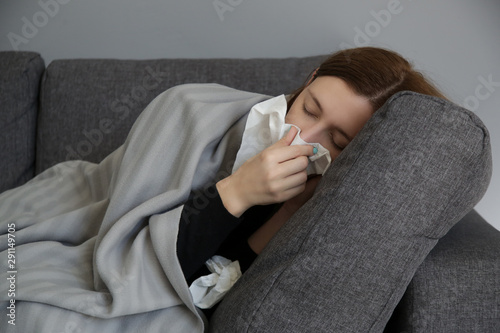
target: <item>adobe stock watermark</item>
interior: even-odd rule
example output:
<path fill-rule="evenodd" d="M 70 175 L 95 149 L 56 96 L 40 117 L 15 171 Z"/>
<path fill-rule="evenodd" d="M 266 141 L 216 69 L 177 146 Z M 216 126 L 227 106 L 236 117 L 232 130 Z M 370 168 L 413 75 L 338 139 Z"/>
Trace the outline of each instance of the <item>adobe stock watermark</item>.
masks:
<path fill-rule="evenodd" d="M 157 89 L 168 73 L 160 71 L 159 68 L 155 70 L 148 65 L 144 70 L 148 73 L 143 78 L 141 84 L 133 87 L 130 93 L 122 95 L 120 99 L 116 99 L 109 104 L 110 110 L 116 115 L 118 119 L 102 118 L 99 122 L 97 127 L 89 130 L 85 129 L 81 132 L 85 138 L 77 143 L 75 147 L 66 144 L 66 160 L 76 159 L 80 160 L 92 153 L 95 148 L 103 142 L 105 135 L 112 133 L 115 129 L 117 119 L 119 123 L 130 116 L 130 111 L 136 104 L 144 101 L 148 97 L 148 92 Z"/>
<path fill-rule="evenodd" d="M 356 26 L 354 28 L 355 34 L 353 38 L 353 42 L 354 46 L 346 42 L 342 42 L 338 45 L 340 50 L 353 49 L 352 53 L 355 52 L 355 47 L 362 47 L 367 46 L 371 43 L 373 39 L 377 37 L 382 33 L 383 29 L 389 26 L 394 16 L 401 14 L 404 8 L 400 0 L 390 0 L 387 4 L 385 9 L 377 11 L 371 9 L 370 14 L 373 18 L 373 20 L 368 21 L 363 28 Z M 345 51 L 345 57 L 349 60 L 349 52 Z"/>
<path fill-rule="evenodd" d="M 476 87 L 473 95 L 470 95 L 465 98 L 463 102 L 463 107 L 464 107 L 472 111 L 478 111 L 481 101 L 485 101 L 485 100 L 489 99 L 496 90 L 496 88 L 500 88 L 500 81 L 493 81 L 493 75 L 489 74 L 486 78 L 480 75 L 476 79 L 480 82 Z"/>
<path fill-rule="evenodd" d="M 7 267 L 8 269 L 7 274 L 8 276 L 6 280 L 8 285 L 7 296 L 9 299 L 7 310 L 8 324 L 15 326 L 16 324 L 16 287 L 17 275 L 16 252 L 16 227 L 15 223 L 8 223 L 7 226 Z"/>
<path fill-rule="evenodd" d="M 39 30 L 47 25 L 50 19 L 56 16 L 59 12 L 60 6 L 68 4 L 71 0 L 39 0 L 38 4 L 41 10 L 34 13 L 30 19 L 25 16 L 21 18 L 23 24 L 21 28 L 20 34 L 9 32 L 6 37 L 8 38 L 13 50 L 18 51 L 21 44 L 27 44 L 38 34 Z"/>
<path fill-rule="evenodd" d="M 225 18 L 224 17 L 225 13 L 229 12 L 233 12 L 237 6 L 238 6 L 244 1 L 242 0 L 214 0 L 212 3 L 215 10 L 221 22 L 223 22 Z"/>

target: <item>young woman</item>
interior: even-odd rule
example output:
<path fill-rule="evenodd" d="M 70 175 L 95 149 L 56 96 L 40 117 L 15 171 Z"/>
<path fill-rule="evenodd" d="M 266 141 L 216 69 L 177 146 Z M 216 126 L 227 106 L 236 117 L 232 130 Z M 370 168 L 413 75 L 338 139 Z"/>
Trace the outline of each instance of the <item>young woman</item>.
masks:
<path fill-rule="evenodd" d="M 203 263 L 216 253 L 233 260 L 239 260 L 243 272 L 247 268 L 285 222 L 312 196 L 321 176 L 307 177 L 308 156 L 314 155 L 313 147 L 308 145 L 289 146 L 298 130 L 293 128 L 279 141 L 244 163 L 235 173 L 213 185 L 213 190 L 219 193 L 200 214 L 182 220 L 177 244 L 178 254 L 186 278 L 191 281 L 204 273 Z M 415 70 L 409 62 L 395 52 L 379 48 L 365 47 L 337 52 L 331 56 L 316 69 L 307 83 L 290 96 L 285 122 L 300 127 L 302 139 L 308 142 L 317 142 L 329 150 L 333 161 L 357 134 L 375 111 L 379 108 L 395 93 L 406 90 L 445 98 L 421 73 Z M 184 206 L 192 205 L 195 197 Z"/>
<path fill-rule="evenodd" d="M 231 146 L 231 140 L 239 138 L 243 117 L 254 104 L 265 100 L 266 96 L 240 91 L 217 85 L 184 85 L 167 90 L 150 103 L 135 123 L 125 143 L 98 164 L 82 161 L 67 161 L 50 168 L 26 184 L 0 196 L 1 252 L 12 261 L 19 253 L 19 261 L 8 266 L 5 258 L 2 279 L 15 282 L 1 284 L 0 305 L 24 315 L 14 329 L 25 332 L 60 332 L 66 330 L 133 332 L 140 330 L 160 331 L 167 322 L 172 331 L 181 326 L 188 332 L 202 331 L 204 325 L 186 283 L 208 273 L 203 264 L 216 253 L 239 263 L 244 272 L 281 227 L 312 195 L 321 177 L 308 177 L 305 171 L 314 149 L 308 145 L 290 145 L 298 129 L 292 128 L 282 139 L 246 161 L 236 172 L 210 185 L 210 178 L 236 153 L 237 147 Z M 336 53 L 319 66 L 306 84 L 288 99 L 286 122 L 300 127 L 302 140 L 321 143 L 335 159 L 382 104 L 397 91 L 406 90 L 442 97 L 440 93 L 402 57 L 393 52 L 376 48 L 360 48 Z M 14 300 L 7 290 L 17 286 Z M 199 194 L 190 191 L 209 185 Z M 19 265 L 19 274 L 10 272 Z M 177 138 L 178 145 L 170 145 Z"/>

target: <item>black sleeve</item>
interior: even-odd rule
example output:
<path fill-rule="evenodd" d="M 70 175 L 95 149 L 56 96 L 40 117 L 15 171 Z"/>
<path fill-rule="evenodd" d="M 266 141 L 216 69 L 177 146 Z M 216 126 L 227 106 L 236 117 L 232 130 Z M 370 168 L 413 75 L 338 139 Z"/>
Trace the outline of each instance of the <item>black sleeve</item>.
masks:
<path fill-rule="evenodd" d="M 177 241 L 177 255 L 186 280 L 190 283 L 200 276 L 210 273 L 204 264 L 210 258 L 216 254 L 220 255 L 233 261 L 238 260 L 243 273 L 257 257 L 248 244 L 248 237 L 270 218 L 278 209 L 280 205 L 260 205 L 249 208 L 239 219 L 235 217 L 226 210 L 214 184 L 202 191 L 195 193 L 184 205 L 179 226 Z"/>
<path fill-rule="evenodd" d="M 239 225 L 243 218 L 237 218 L 228 212 L 224 206 L 214 184 L 207 188 L 194 194 L 185 204 L 181 216 L 177 241 L 177 253 L 183 273 L 187 280 L 191 280 L 192 275 L 200 269 L 208 259 L 214 255 L 219 247 L 232 231 Z"/>
<path fill-rule="evenodd" d="M 242 273 L 246 271 L 257 257 L 257 255 L 250 247 L 248 243 L 248 237 L 252 234 L 263 224 L 279 209 L 280 205 L 276 205 L 254 206 L 245 212 L 240 219 L 240 223 L 235 223 L 236 227 L 230 233 L 222 243 L 215 253 L 233 261 L 238 260 Z M 189 285 L 198 277 L 210 274 L 210 272 L 203 261 L 195 272 L 189 276 L 185 276 Z M 208 319 L 220 304 L 217 304 L 209 309 L 201 309 Z M 210 254 L 206 259 L 211 258 Z"/>
<path fill-rule="evenodd" d="M 257 255 L 251 248 L 248 243 L 248 237 L 234 238 L 228 237 L 226 240 L 218 250 L 216 254 L 234 261 L 238 260 L 242 274 L 246 271 L 257 257 Z"/>
<path fill-rule="evenodd" d="M 245 272 L 256 258 L 257 254 L 251 249 L 248 243 L 248 239 L 257 229 L 274 215 L 281 205 L 279 204 L 274 204 L 272 205 L 258 205 L 250 208 L 243 214 L 244 222 L 239 224 L 230 234 L 222 244 L 216 253 L 233 261 L 238 260 L 240 264 L 241 271 Z"/>
<path fill-rule="evenodd" d="M 233 261 L 239 260 L 241 271 L 245 272 L 258 255 L 248 245 L 248 237 L 254 232 L 274 214 L 280 205 L 255 206 L 246 211 L 240 218 L 236 218 L 227 211 L 223 204 L 215 186 L 213 185 L 203 191 L 195 194 L 184 205 L 179 226 L 177 245 L 177 253 L 186 281 L 190 284 L 197 278 L 210 273 L 204 263 L 215 254 L 220 255 Z M 210 309 L 202 309 L 208 319 L 218 306 L 216 305 Z"/>

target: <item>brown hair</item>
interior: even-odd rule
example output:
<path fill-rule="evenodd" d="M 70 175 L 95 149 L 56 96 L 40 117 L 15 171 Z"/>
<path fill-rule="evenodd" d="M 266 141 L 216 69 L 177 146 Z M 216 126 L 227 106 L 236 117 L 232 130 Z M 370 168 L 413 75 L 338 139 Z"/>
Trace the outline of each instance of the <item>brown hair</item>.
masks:
<path fill-rule="evenodd" d="M 446 98 L 434 85 L 419 72 L 415 70 L 409 62 L 396 52 L 380 48 L 372 47 L 363 47 L 359 48 L 347 49 L 333 54 L 320 65 L 315 71 L 307 83 L 293 93 L 288 104 L 289 108 L 297 97 L 310 82 L 321 76 L 334 76 L 343 79 L 354 92 L 369 99 L 374 111 L 379 108 L 394 94 L 401 91 L 407 90 L 428 95 Z"/>

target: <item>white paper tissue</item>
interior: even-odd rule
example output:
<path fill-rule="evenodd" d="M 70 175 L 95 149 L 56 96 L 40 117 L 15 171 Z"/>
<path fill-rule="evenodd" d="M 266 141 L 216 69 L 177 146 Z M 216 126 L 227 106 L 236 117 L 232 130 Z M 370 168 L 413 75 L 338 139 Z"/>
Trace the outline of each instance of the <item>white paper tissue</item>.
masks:
<path fill-rule="evenodd" d="M 237 154 L 233 169 L 233 173 L 247 160 L 259 153 L 282 138 L 292 125 L 299 130 L 291 145 L 302 144 L 308 144 L 317 148 L 318 152 L 314 155 L 309 157 L 310 162 L 307 169 L 308 175 L 317 174 L 323 175 L 330 165 L 331 158 L 328 150 L 318 143 L 309 143 L 304 141 L 300 136 L 300 128 L 294 125 L 289 124 L 285 124 L 285 119 L 287 107 L 287 102 L 284 94 L 254 105 L 248 116 L 240 148 Z"/>
<path fill-rule="evenodd" d="M 203 309 L 207 309 L 212 307 L 220 301 L 223 297 L 231 288 L 242 275 L 238 261 L 231 262 L 233 261 L 217 255 L 206 261 L 206 265 L 212 274 L 207 275 L 200 277 L 194 281 L 189 288 L 195 305 L 199 308 Z"/>

